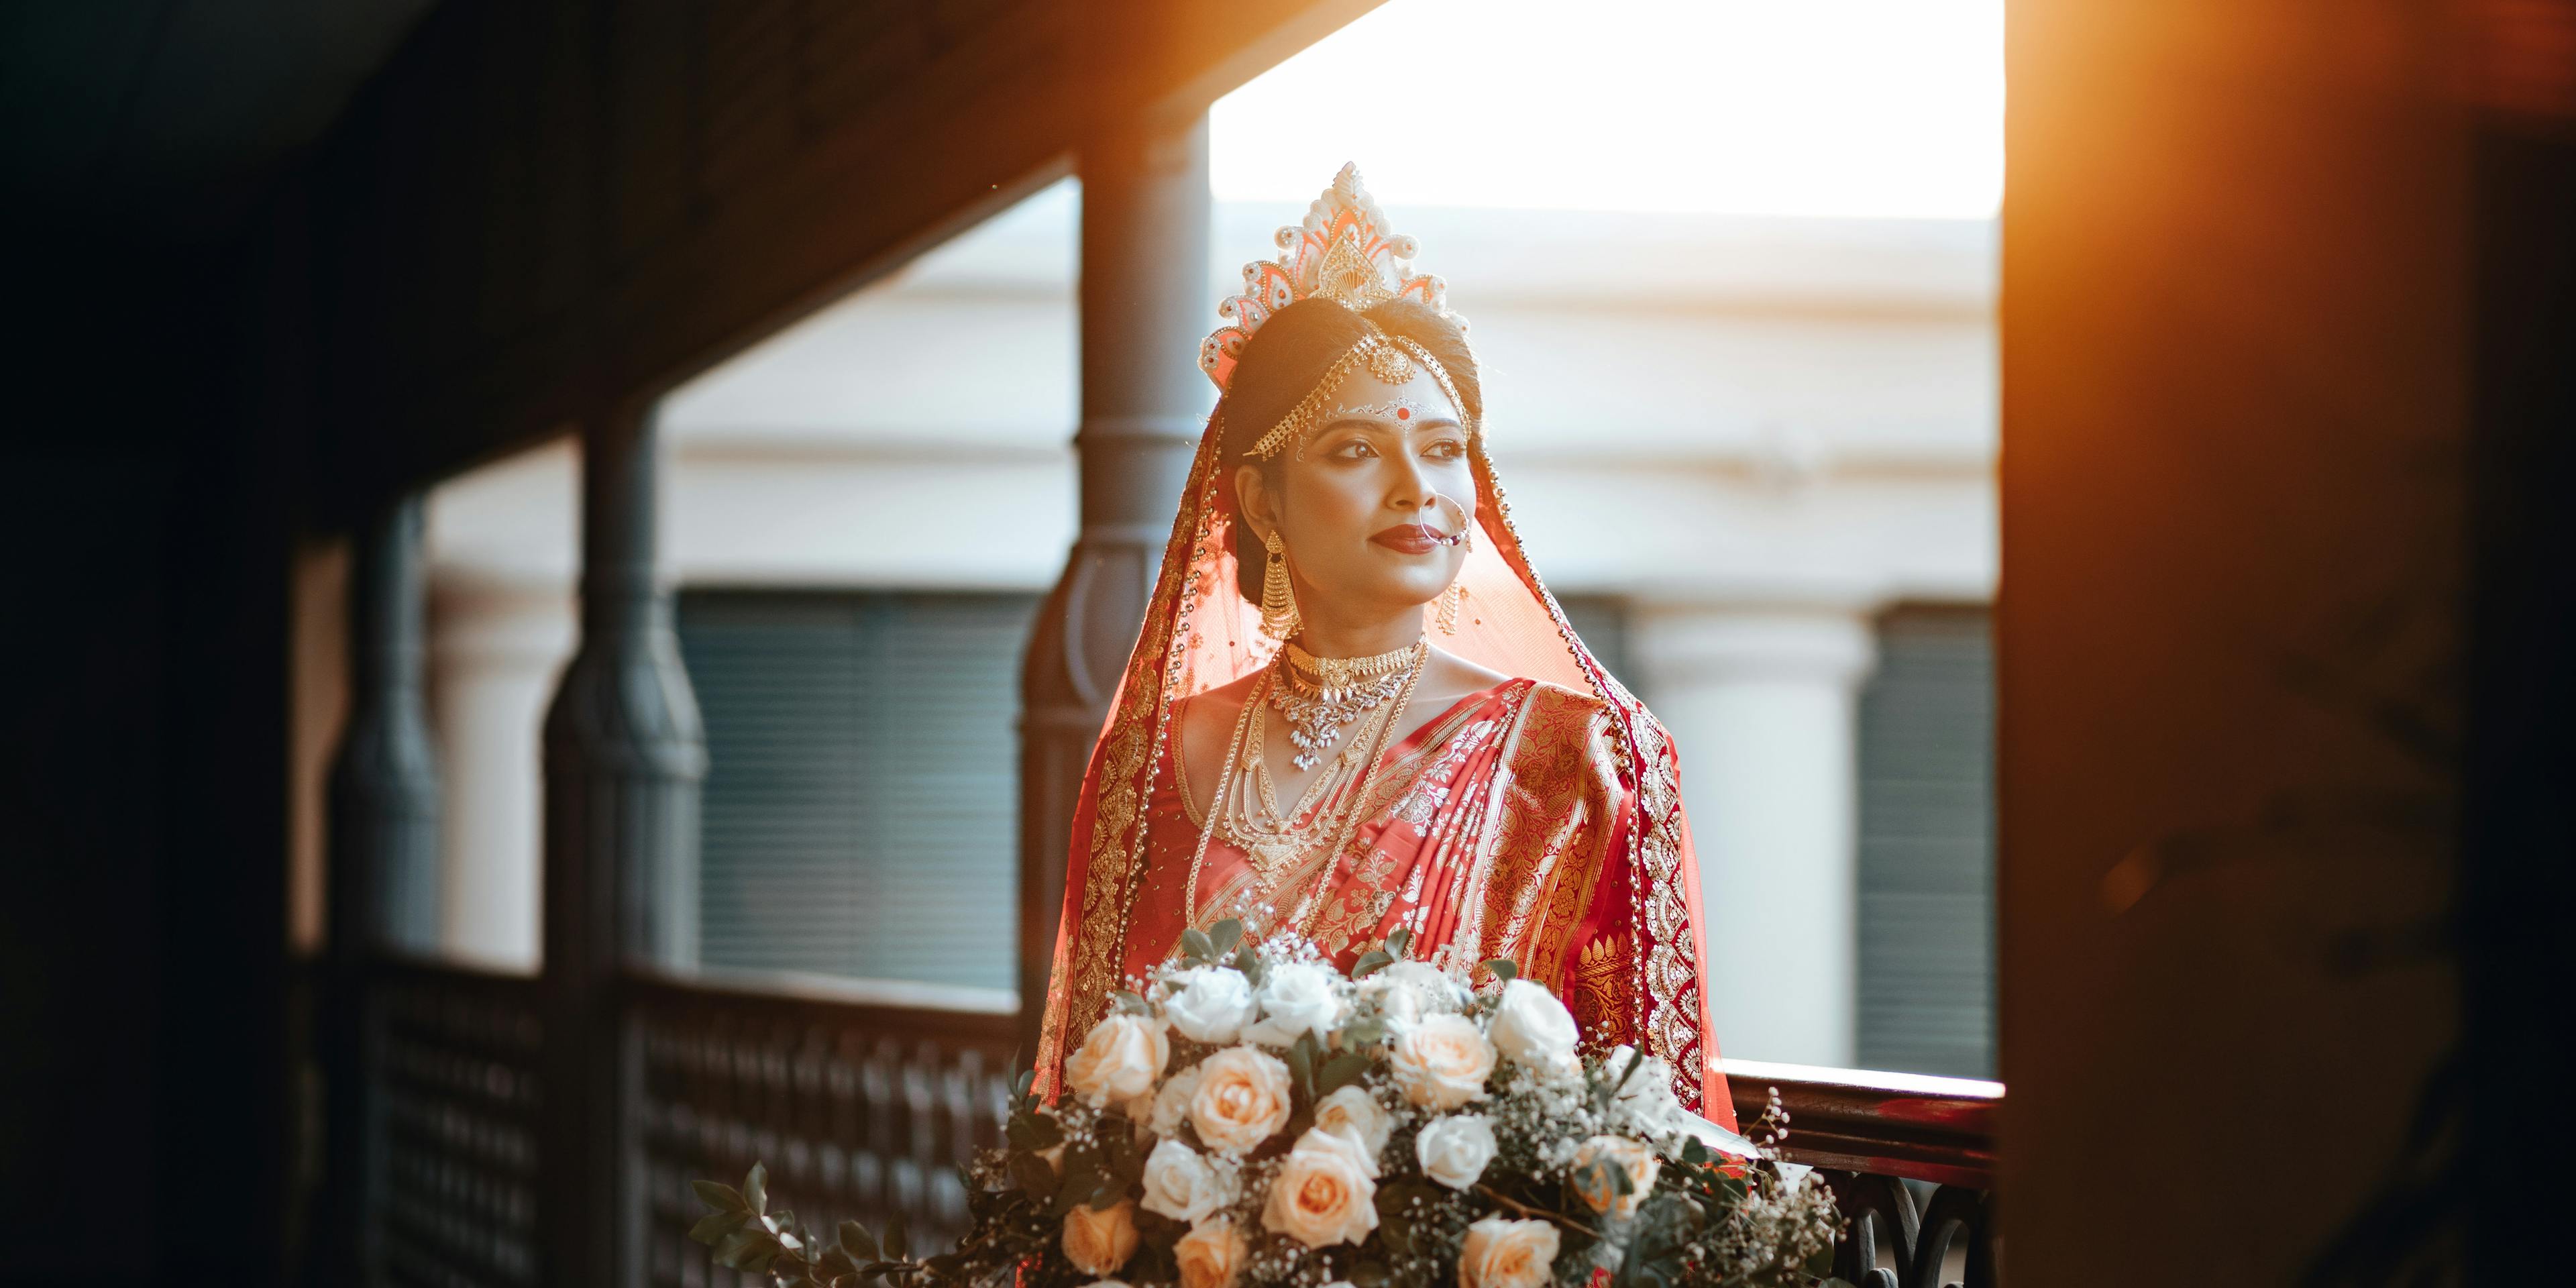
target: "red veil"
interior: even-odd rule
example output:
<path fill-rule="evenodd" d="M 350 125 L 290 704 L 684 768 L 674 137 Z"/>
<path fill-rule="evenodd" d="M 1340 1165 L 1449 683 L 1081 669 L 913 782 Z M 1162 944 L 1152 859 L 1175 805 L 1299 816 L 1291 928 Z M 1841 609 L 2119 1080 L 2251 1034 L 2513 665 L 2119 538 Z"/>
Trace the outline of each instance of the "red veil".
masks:
<path fill-rule="evenodd" d="M 1597 698 L 1606 709 L 1605 764 L 1590 767 L 1623 797 L 1614 813 L 1627 832 L 1606 850 L 1628 865 L 1620 886 L 1635 903 L 1627 920 L 1637 941 L 1624 969 L 1638 974 L 1618 990 L 1628 1014 L 1619 1029 L 1671 1068 L 1682 1103 L 1724 1124 L 1734 1121 L 1707 1021 L 1697 871 L 1679 793 L 1677 762 L 1666 730 L 1594 659 L 1531 567 L 1480 433 L 1471 437 L 1471 457 L 1479 491 L 1476 520 L 1482 532 L 1459 576 L 1465 592 L 1453 634 L 1434 634 L 1437 645 L 1502 674 L 1542 681 Z M 1145 856 L 1146 801 L 1172 747 L 1175 703 L 1236 679 L 1267 662 L 1277 646 L 1258 632 L 1259 612 L 1239 596 L 1222 483 L 1219 418 L 1213 415 L 1198 448 L 1144 622 L 1080 793 L 1038 1063 L 1041 1087 L 1053 1089 L 1070 1044 L 1104 1015 L 1110 991 L 1125 986 L 1119 972 Z"/>

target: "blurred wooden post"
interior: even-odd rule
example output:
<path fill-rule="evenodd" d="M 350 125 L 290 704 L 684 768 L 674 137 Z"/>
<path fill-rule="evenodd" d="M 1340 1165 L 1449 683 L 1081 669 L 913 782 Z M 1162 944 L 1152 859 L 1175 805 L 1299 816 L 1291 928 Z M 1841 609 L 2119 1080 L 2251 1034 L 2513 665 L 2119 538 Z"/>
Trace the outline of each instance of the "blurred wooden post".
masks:
<path fill-rule="evenodd" d="M 619 1023 L 618 974 L 630 962 L 669 969 L 694 966 L 697 946 L 696 890 L 700 791 L 707 761 L 699 712 L 678 653 L 671 595 L 656 568 L 657 427 L 650 411 L 620 409 L 585 426 L 581 643 L 552 704 L 545 727 L 544 950 L 547 1103 L 539 1207 L 544 1282 L 566 1288 L 641 1283 L 641 1165 L 627 1121 L 633 1105 L 631 1037 Z"/>
<path fill-rule="evenodd" d="M 1081 319 L 1080 531 L 1061 580 L 1042 607 L 1023 670 L 1019 988 L 1026 1045 L 1032 1053 L 1048 977 L 1076 800 L 1091 750 L 1137 635 L 1193 451 L 1214 394 L 1195 362 L 1199 341 L 1216 323 L 1206 284 L 1210 217 L 1204 115 L 1178 126 L 1145 125 L 1096 137 L 1082 154 Z"/>
<path fill-rule="evenodd" d="M 331 768 L 328 787 L 327 968 L 321 1006 L 329 1185 L 317 1221 L 321 1281 L 373 1283 L 378 1266 L 374 1212 L 379 1193 L 374 1099 L 370 1093 L 365 978 L 367 963 L 385 949 L 423 950 L 434 942 L 438 920 L 439 778 L 423 700 L 425 580 L 422 499 L 415 493 L 390 503 L 367 524 L 356 542 L 349 621 L 352 688 L 348 722 Z"/>

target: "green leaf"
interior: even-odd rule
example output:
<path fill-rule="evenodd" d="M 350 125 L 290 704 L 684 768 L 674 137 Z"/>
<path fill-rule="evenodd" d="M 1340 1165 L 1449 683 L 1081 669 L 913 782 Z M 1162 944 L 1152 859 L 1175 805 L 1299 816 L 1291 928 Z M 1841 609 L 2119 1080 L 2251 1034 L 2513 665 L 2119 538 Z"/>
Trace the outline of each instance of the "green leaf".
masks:
<path fill-rule="evenodd" d="M 731 1187 L 715 1181 L 700 1179 L 692 1181 L 692 1186 L 700 1199 L 711 1207 L 721 1210 L 746 1212 L 750 1209 L 742 1194 Z"/>
<path fill-rule="evenodd" d="M 1352 1267 L 1348 1274 L 1349 1281 L 1356 1288 L 1383 1288 L 1389 1278 L 1387 1267 L 1375 1262 L 1364 1262 Z"/>
<path fill-rule="evenodd" d="M 1708 1160 L 1708 1150 L 1698 1138 L 1686 1136 L 1681 1147 L 1681 1161 L 1692 1164 L 1701 1164 Z"/>
<path fill-rule="evenodd" d="M 1152 1009 L 1143 997 L 1131 991 L 1125 990 L 1118 990 L 1112 993 L 1113 1002 L 1121 1012 L 1126 1014 L 1151 1016 Z"/>
<path fill-rule="evenodd" d="M 1030 1119 L 1032 1137 L 1035 1149 L 1046 1149 L 1064 1141 L 1064 1130 L 1060 1121 L 1051 1115 L 1032 1115 Z"/>
<path fill-rule="evenodd" d="M 1396 958 L 1382 949 L 1372 949 L 1358 958 L 1354 964 L 1350 977 L 1354 980 L 1362 979 L 1392 963 Z"/>
<path fill-rule="evenodd" d="M 1185 954 L 1193 960 L 1203 963 L 1213 962 L 1215 955 L 1215 946 L 1206 933 L 1194 927 L 1184 930 L 1181 941 Z"/>
<path fill-rule="evenodd" d="M 1266 979 L 1266 968 L 1250 943 L 1245 943 L 1235 953 L 1234 966 L 1257 989 Z"/>
<path fill-rule="evenodd" d="M 840 1249 L 855 1261 L 872 1261 L 878 1259 L 881 1254 L 875 1239 L 861 1223 L 853 1220 L 844 1220 L 840 1225 L 838 1232 Z"/>
<path fill-rule="evenodd" d="M 1484 968 L 1506 983 L 1517 977 L 1519 967 L 1511 958 L 1499 957 L 1483 962 Z"/>
<path fill-rule="evenodd" d="M 701 1218 L 690 1230 L 689 1237 L 694 1241 L 710 1245 L 717 1244 L 741 1228 L 748 1219 L 748 1213 L 728 1210 L 711 1212 Z"/>
<path fill-rule="evenodd" d="M 1006 1142 L 1013 1149 L 1025 1151 L 1040 1148 L 1035 1142 L 1035 1118 L 1031 1116 L 1014 1116 L 1007 1121 L 1005 1127 Z"/>
<path fill-rule="evenodd" d="M 1219 959 L 1234 953 L 1243 939 L 1244 926 L 1241 920 L 1236 918 L 1224 918 L 1213 925 L 1211 935 L 1213 951 L 1209 955 L 1211 960 Z"/>
<path fill-rule="evenodd" d="M 888 1216 L 882 1242 L 884 1252 L 891 1258 L 901 1259 L 908 1255 L 906 1233 L 901 1213 L 897 1212 Z"/>
<path fill-rule="evenodd" d="M 1343 1087 L 1355 1084 L 1364 1076 L 1371 1062 L 1366 1055 L 1354 1052 L 1336 1056 L 1325 1063 L 1317 1073 L 1316 1081 L 1317 1097 L 1329 1096 Z"/>
<path fill-rule="evenodd" d="M 1341 1039 L 1346 1046 L 1357 1049 L 1363 1049 L 1374 1046 L 1385 1039 L 1387 1031 L 1382 1019 L 1370 1017 L 1354 1021 L 1341 1032 Z"/>
<path fill-rule="evenodd" d="M 1407 958 L 1412 937 L 1412 931 L 1408 928 L 1399 928 L 1388 936 L 1385 942 L 1385 950 L 1394 958 L 1400 960 Z"/>
<path fill-rule="evenodd" d="M 766 1213 L 766 1172 L 763 1164 L 755 1162 L 746 1176 L 742 1191 L 743 1198 L 750 1210 L 756 1213 Z"/>
<path fill-rule="evenodd" d="M 1297 1088 L 1301 1090 L 1307 1103 L 1311 1104 L 1316 1098 L 1315 1060 L 1317 1048 L 1312 1031 L 1301 1034 L 1288 1050 L 1286 1061 Z"/>
<path fill-rule="evenodd" d="M 1022 1068 L 1013 1081 L 1013 1097 L 1024 1098 L 1029 1094 L 1034 1080 L 1035 1072 L 1034 1068 Z"/>
<path fill-rule="evenodd" d="M 1042 1203 L 1053 1199 L 1061 1183 L 1057 1173 L 1044 1159 L 1029 1153 L 1013 1155 L 1009 1165 L 1012 1177 L 1023 1191 Z M 866 1255 L 872 1258 L 877 1255 L 872 1242 Z"/>
<path fill-rule="evenodd" d="M 718 1264 L 737 1269 L 749 1270 L 758 1269 L 752 1262 L 756 1256 L 760 1266 L 765 1266 L 768 1260 L 775 1255 L 775 1247 L 767 1231 L 754 1227 L 738 1231 L 716 1246 L 712 1257 Z"/>

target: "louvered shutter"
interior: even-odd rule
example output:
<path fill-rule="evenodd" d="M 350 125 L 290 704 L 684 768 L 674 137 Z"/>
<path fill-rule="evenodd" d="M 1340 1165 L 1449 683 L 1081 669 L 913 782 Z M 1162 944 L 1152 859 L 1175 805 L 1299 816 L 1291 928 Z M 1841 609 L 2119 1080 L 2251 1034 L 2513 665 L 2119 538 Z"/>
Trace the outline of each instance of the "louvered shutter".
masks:
<path fill-rule="evenodd" d="M 1038 599 L 1031 595 L 691 591 L 680 596 L 680 641 L 706 722 L 710 767 L 705 791 L 701 887 L 702 960 L 710 966 L 1009 989 L 1015 962 L 1018 670 Z"/>
<path fill-rule="evenodd" d="M 1859 1058 L 1864 1067 L 1958 1076 L 1993 1076 L 1993 672 L 1989 617 L 1982 609 L 1902 608 L 1881 619 L 1879 667 L 1862 693 L 1859 715 Z"/>

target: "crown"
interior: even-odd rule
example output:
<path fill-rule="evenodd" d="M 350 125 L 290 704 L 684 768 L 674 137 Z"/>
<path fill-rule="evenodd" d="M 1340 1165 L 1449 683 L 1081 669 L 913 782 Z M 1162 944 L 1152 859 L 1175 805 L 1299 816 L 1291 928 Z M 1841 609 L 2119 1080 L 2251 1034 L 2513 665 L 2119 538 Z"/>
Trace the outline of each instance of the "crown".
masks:
<path fill-rule="evenodd" d="M 1445 283 L 1434 275 L 1411 275 L 1411 262 L 1419 247 L 1414 238 L 1392 234 L 1382 211 L 1364 187 L 1355 165 L 1345 164 L 1333 182 L 1310 207 L 1302 225 L 1281 227 L 1276 235 L 1280 258 L 1249 263 L 1243 269 L 1245 293 L 1223 301 L 1218 313 L 1229 320 L 1203 341 L 1199 363 L 1222 392 L 1227 389 L 1245 343 L 1274 313 L 1300 300 L 1325 297 L 1360 311 L 1391 299 L 1411 298 L 1446 316 Z"/>

